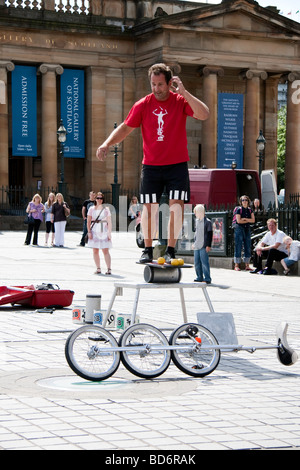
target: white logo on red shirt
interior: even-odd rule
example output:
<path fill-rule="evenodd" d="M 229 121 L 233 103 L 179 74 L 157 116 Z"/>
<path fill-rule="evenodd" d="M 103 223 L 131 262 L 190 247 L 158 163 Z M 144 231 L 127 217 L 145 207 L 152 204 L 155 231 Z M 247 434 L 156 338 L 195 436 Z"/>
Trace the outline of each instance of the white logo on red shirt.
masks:
<path fill-rule="evenodd" d="M 153 112 L 154 115 L 157 116 L 158 123 L 157 134 L 157 141 L 163 141 L 164 139 L 163 131 L 164 123 L 163 117 L 168 114 L 168 113 L 166 109 L 164 111 L 162 107 L 160 107 L 156 109 Z"/>

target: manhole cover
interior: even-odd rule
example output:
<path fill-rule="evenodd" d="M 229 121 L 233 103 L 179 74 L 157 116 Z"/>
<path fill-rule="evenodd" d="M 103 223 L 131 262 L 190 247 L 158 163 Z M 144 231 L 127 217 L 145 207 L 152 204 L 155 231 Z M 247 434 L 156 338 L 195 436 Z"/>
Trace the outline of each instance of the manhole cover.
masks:
<path fill-rule="evenodd" d="M 98 390 L 102 390 L 115 389 L 131 384 L 127 380 L 119 378 L 110 378 L 106 380 L 99 382 L 94 382 L 81 379 L 79 377 L 69 376 L 63 377 L 52 377 L 40 380 L 36 383 L 41 387 L 59 390 L 77 391 Z"/>

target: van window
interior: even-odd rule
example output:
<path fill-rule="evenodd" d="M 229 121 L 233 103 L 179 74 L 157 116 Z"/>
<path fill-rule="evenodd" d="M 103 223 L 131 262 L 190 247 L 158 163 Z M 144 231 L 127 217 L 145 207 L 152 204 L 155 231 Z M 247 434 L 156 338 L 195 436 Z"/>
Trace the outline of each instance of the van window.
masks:
<path fill-rule="evenodd" d="M 240 173 L 236 172 L 237 192 L 237 196 L 238 200 L 243 195 L 247 195 L 253 202 L 253 199 L 258 198 L 260 197 L 258 193 L 257 183 L 255 177 L 250 173 L 244 172 L 246 173 Z"/>

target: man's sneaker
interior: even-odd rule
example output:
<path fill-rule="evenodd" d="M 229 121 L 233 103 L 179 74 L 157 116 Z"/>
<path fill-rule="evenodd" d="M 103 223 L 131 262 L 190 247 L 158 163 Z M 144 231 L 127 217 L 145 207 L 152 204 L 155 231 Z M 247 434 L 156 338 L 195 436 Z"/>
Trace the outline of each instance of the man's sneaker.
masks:
<path fill-rule="evenodd" d="M 143 251 L 139 261 L 141 263 L 145 263 L 152 262 L 153 258 L 153 248 L 151 247 L 146 247 Z"/>
<path fill-rule="evenodd" d="M 168 247 L 163 257 L 164 257 L 166 263 L 170 264 L 171 263 L 171 259 L 174 259 L 175 257 L 175 249 L 171 247 Z"/>

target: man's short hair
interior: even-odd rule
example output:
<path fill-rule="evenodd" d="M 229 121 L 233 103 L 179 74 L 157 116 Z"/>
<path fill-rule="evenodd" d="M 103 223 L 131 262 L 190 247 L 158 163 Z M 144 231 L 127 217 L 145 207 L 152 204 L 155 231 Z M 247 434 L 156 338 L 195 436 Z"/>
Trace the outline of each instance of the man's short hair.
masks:
<path fill-rule="evenodd" d="M 163 74 L 165 77 L 165 78 L 167 85 L 172 78 L 173 74 L 173 73 L 170 67 L 163 63 L 159 63 L 151 66 L 148 71 L 148 77 L 150 81 L 151 77 L 152 74 L 157 75 Z"/>

